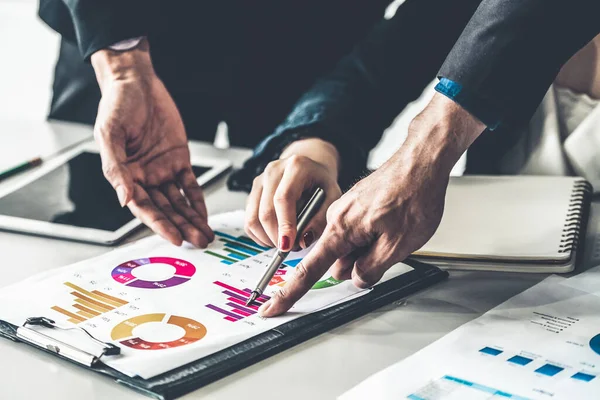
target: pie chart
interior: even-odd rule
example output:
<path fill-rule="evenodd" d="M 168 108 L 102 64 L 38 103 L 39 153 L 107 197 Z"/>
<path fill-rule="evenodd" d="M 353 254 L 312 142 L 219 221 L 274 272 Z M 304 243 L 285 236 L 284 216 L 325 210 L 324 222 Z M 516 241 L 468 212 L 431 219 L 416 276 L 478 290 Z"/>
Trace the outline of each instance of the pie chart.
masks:
<path fill-rule="evenodd" d="M 600 355 L 600 334 L 599 334 L 595 336 L 590 340 L 589 344 L 592 350 L 596 353 Z"/>
<path fill-rule="evenodd" d="M 159 350 L 173 348 L 186 345 L 191 344 L 201 339 L 206 335 L 207 331 L 206 327 L 197 321 L 184 317 L 160 313 L 140 315 L 126 320 L 120 323 L 113 328 L 111 334 L 112 339 L 119 342 L 122 345 L 138 350 Z"/>
<path fill-rule="evenodd" d="M 196 271 L 196 269 L 194 265 L 184 260 L 168 257 L 152 257 L 148 258 L 143 258 L 127 261 L 114 268 L 111 273 L 113 279 L 122 284 L 131 287 L 147 289 L 158 289 L 167 288 L 179 285 L 189 281 Z"/>

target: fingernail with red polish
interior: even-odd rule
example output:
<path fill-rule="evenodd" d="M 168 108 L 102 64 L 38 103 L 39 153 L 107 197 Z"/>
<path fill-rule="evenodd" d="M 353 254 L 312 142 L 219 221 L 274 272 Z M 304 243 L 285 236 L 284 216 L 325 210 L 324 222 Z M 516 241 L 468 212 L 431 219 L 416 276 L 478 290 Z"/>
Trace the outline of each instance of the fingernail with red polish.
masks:
<path fill-rule="evenodd" d="M 306 232 L 305 232 L 303 236 L 303 238 L 305 245 L 306 248 L 310 247 L 310 245 L 312 245 L 314 241 L 314 233 L 310 230 Z"/>
<path fill-rule="evenodd" d="M 283 251 L 288 251 L 290 246 L 290 238 L 287 236 L 283 236 L 280 238 L 279 249 Z"/>

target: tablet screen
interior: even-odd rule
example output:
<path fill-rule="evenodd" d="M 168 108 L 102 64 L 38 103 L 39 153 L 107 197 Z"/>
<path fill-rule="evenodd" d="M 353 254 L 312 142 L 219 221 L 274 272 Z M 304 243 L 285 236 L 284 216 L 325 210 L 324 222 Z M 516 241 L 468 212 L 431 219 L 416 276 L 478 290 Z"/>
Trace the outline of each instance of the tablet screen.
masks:
<path fill-rule="evenodd" d="M 10 216 L 41 221 L 114 232 L 129 222 L 134 218 L 129 210 L 120 206 L 115 191 L 103 176 L 100 157 L 98 153 L 82 152 L 67 162 L 30 183 L 0 199 L 0 214 Z M 211 168 L 192 166 L 197 177 L 210 170 Z"/>

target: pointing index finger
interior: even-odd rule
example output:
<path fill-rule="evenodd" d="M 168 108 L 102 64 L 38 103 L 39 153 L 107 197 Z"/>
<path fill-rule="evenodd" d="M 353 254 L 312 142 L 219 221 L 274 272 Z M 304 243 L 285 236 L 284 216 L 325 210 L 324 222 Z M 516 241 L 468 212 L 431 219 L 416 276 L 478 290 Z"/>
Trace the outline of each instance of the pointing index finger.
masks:
<path fill-rule="evenodd" d="M 344 256 L 350 252 L 349 246 L 345 243 L 341 237 L 327 229 L 309 254 L 295 267 L 295 272 L 290 280 L 266 303 L 259 310 L 262 317 L 271 317 L 279 315 L 287 311 L 305 294 L 309 291 L 312 287 L 325 273 L 337 259 Z"/>

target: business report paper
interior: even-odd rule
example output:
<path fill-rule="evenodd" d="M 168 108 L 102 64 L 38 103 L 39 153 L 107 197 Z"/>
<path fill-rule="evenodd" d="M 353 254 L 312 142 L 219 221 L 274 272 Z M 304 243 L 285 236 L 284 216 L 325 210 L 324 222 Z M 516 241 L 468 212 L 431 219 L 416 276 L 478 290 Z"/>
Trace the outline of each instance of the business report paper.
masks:
<path fill-rule="evenodd" d="M 244 212 L 235 212 L 217 216 L 209 220 L 217 239 L 206 249 L 197 249 L 187 245 L 176 247 L 156 236 L 145 239 L 95 258 L 37 276 L 0 291 L 0 318 L 18 326 L 31 316 L 47 316 L 63 327 L 82 327 L 99 340 L 115 344 L 123 350 L 120 356 L 101 357 L 104 363 L 130 376 L 150 378 L 206 356 L 289 321 L 337 302 L 369 292 L 355 288 L 350 281 L 337 281 L 327 274 L 285 315 L 269 319 L 260 318 L 257 305 L 246 306 L 245 302 L 265 269 L 274 251 L 260 246 L 243 235 Z M 294 269 L 306 254 L 307 250 L 291 253 L 257 303 L 264 303 L 293 275 Z M 64 332 L 42 328 L 46 334 L 85 349 L 91 344 L 84 334 L 73 331 Z"/>
<path fill-rule="evenodd" d="M 580 276 L 575 282 L 551 276 L 539 284 L 514 297 L 478 318 L 466 324 L 410 357 L 372 376 L 342 396 L 340 400 L 377 399 L 442 400 L 467 399 L 600 399 L 600 296 L 578 286 L 586 279 Z"/>

